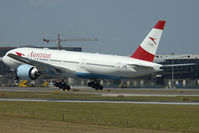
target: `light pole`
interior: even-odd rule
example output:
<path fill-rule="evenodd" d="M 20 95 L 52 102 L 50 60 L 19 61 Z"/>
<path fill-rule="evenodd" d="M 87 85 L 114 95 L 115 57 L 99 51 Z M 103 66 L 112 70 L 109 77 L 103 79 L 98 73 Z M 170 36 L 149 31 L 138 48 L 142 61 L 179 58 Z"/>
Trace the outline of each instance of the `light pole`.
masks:
<path fill-rule="evenodd" d="M 172 51 L 172 75 L 171 88 L 174 88 L 174 72 L 173 61 L 174 57 L 173 59 L 174 53 Z"/>

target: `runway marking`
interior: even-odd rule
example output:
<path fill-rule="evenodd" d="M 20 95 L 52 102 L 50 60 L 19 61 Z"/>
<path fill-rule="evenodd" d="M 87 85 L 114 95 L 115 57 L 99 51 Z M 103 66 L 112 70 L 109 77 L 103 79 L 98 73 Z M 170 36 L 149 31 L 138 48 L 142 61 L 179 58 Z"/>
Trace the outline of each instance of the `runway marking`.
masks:
<path fill-rule="evenodd" d="M 108 96 L 112 97 L 125 96 L 126 98 L 126 96 L 130 97 L 128 96 L 142 97 L 140 96 L 145 97 L 166 97 L 164 96 L 168 97 L 172 97 L 185 96 L 185 97 L 188 96 L 198 97 L 199 95 L 195 94 L 155 94 L 157 93 L 149 94 L 140 94 L 142 93 L 136 94 L 124 94 L 126 93 L 122 94 L 124 93 L 119 94 L 115 94 L 111 93 L 113 94 L 100 94 L 103 96 Z"/>
<path fill-rule="evenodd" d="M 38 99 L 22 98 L 24 99 L 18 98 L 0 98 L 0 101 L 9 101 L 13 102 L 16 101 L 21 102 L 19 101 L 28 102 L 52 102 L 67 103 L 121 103 L 136 104 L 155 104 L 170 105 L 199 105 L 199 102 L 162 102 L 146 101 L 139 101 L 141 102 L 137 101 L 109 101 L 105 100 L 107 101 L 102 100 L 104 101 L 96 100 L 62 100 L 46 99 Z"/>

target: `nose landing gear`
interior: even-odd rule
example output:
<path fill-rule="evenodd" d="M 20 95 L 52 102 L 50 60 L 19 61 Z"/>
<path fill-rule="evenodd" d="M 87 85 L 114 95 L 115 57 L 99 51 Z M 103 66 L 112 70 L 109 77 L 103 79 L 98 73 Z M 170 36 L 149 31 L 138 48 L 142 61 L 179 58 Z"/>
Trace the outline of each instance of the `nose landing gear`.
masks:
<path fill-rule="evenodd" d="M 96 88 L 94 89 L 96 90 L 103 90 L 103 86 L 101 85 L 95 80 L 96 81 L 92 81 L 88 82 L 88 87 Z"/>

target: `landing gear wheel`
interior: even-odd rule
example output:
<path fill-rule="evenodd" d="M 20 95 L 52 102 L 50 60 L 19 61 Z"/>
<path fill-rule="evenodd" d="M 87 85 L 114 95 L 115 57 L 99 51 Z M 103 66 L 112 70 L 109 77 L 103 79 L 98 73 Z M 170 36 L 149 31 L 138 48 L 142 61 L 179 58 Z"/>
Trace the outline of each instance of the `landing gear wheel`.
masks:
<path fill-rule="evenodd" d="M 88 87 L 92 87 L 93 86 L 93 82 L 88 82 Z"/>
<path fill-rule="evenodd" d="M 101 84 L 99 87 L 100 90 L 103 90 L 103 86 Z"/>
<path fill-rule="evenodd" d="M 94 88 L 96 89 L 94 90 L 103 90 L 103 86 L 99 84 L 99 83 L 95 80 L 93 81 L 88 82 L 88 86 Z"/>
<path fill-rule="evenodd" d="M 95 88 L 95 90 L 98 90 L 99 88 L 100 87 L 96 85 Z"/>
<path fill-rule="evenodd" d="M 68 85 L 67 84 L 66 88 L 68 91 L 72 88 Z"/>
<path fill-rule="evenodd" d="M 59 87 L 60 91 L 65 91 L 67 88 L 68 92 L 71 88 L 70 85 L 66 84 L 64 81 L 64 80 L 60 81 L 55 81 L 54 85 L 57 87 Z"/>
<path fill-rule="evenodd" d="M 103 86 L 98 84 L 95 85 L 95 90 L 103 90 Z"/>
<path fill-rule="evenodd" d="M 71 88 L 69 85 L 65 83 L 66 84 L 63 84 L 62 88 L 64 91 L 67 90 L 69 91 Z"/>

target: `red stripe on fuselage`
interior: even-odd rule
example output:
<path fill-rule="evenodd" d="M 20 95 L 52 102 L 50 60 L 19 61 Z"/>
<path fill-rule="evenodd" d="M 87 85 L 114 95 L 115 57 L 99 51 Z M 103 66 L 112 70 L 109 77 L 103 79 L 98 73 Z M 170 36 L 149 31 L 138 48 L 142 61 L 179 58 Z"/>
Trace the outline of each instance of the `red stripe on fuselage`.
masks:
<path fill-rule="evenodd" d="M 146 61 L 153 62 L 155 55 L 152 54 L 143 49 L 140 45 L 138 48 L 131 57 L 134 58 Z"/>

